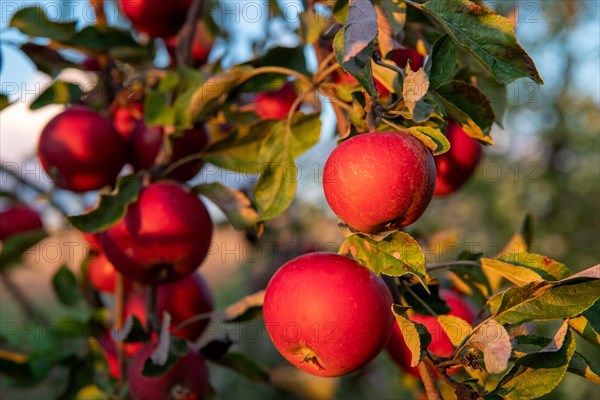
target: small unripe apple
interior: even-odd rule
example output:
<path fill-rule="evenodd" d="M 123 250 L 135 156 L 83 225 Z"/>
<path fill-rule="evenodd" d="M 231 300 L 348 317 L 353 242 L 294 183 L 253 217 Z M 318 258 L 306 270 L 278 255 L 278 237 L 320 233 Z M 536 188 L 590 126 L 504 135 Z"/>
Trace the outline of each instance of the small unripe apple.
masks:
<path fill-rule="evenodd" d="M 255 109 L 257 114 L 264 119 L 279 119 L 286 118 L 287 115 L 298 95 L 298 94 L 293 83 L 287 83 L 279 89 L 275 91 L 267 91 L 258 93 L 255 99 Z"/>
<path fill-rule="evenodd" d="M 412 136 L 396 132 L 373 132 L 352 137 L 343 142 L 331 153 L 324 167 L 323 184 L 326 200 L 336 215 L 347 224 L 356 230 L 370 233 L 399 228 L 415 222 L 423 213 L 432 199 L 436 177 L 434 160 L 430 150 L 420 141 Z"/>
<path fill-rule="evenodd" d="M 209 384 L 208 369 L 204 359 L 199 350 L 196 349 L 192 343 L 188 343 L 189 351 L 185 356 L 179 358 L 175 363 L 165 374 L 155 377 L 148 377 L 141 375 L 144 365 L 158 345 L 158 342 L 147 342 L 130 361 L 128 372 L 129 393 L 132 398 L 142 400 L 170 399 L 177 400 L 202 400 L 207 393 Z"/>
<path fill-rule="evenodd" d="M 197 68 L 205 64 L 208 59 L 214 43 L 214 39 L 212 34 L 208 29 L 204 23 L 198 23 L 192 40 L 191 55 L 194 66 Z M 169 38 L 165 39 L 166 48 L 172 60 L 176 60 L 176 49 L 178 41 L 177 35 Z"/>
<path fill-rule="evenodd" d="M 454 349 L 450 340 L 435 316 L 415 314 L 410 317 L 412 321 L 424 324 L 433 339 L 427 349 L 439 357 L 448 357 L 453 353 Z M 397 324 L 395 324 L 391 338 L 387 346 L 387 350 L 394 361 L 405 371 L 410 373 L 416 377 L 421 377 L 417 367 L 410 367 L 411 357 L 411 353 Z M 442 289 L 439 294 L 444 299 L 451 310 L 448 314 L 459 317 L 469 323 L 472 323 L 476 315 L 476 311 L 471 303 L 459 294 L 453 291 Z M 451 369 L 447 372 L 457 372 Z"/>
<path fill-rule="evenodd" d="M 212 295 L 210 289 L 203 278 L 198 274 L 194 274 L 179 281 L 168 284 L 160 285 L 157 290 L 157 312 L 161 321 L 164 310 L 171 315 L 171 327 L 173 328 L 192 317 L 201 314 L 212 312 L 214 305 Z M 126 303 L 126 316 L 135 315 L 145 327 L 147 320 L 145 305 L 145 297 L 144 292 L 131 294 Z M 192 323 L 173 333 L 177 336 L 185 338 L 193 341 L 197 340 L 208 325 L 210 318 L 206 318 Z"/>
<path fill-rule="evenodd" d="M 345 375 L 362 367 L 378 355 L 388 341 L 394 321 L 390 308 L 393 301 L 390 292 L 381 278 L 352 259 L 332 253 L 309 253 L 294 259 L 283 265 L 274 275 L 267 286 L 263 308 L 265 325 L 273 343 L 282 356 L 297 367 L 313 375 L 329 377 Z"/>
<path fill-rule="evenodd" d="M 452 193 L 461 187 L 471 177 L 481 158 L 482 154 L 482 145 L 474 139 L 467 135 L 457 122 L 450 120 L 447 127 L 446 136 L 450 143 L 451 147 L 449 151 L 436 157 L 435 160 L 437 176 L 434 196 L 443 196 Z"/>
<path fill-rule="evenodd" d="M 131 22 L 135 29 L 145 33 L 152 37 L 170 37 L 176 35 L 185 21 L 188 10 L 191 5 L 192 0 L 174 0 L 168 1 L 146 0 L 119 0 L 120 6 L 123 13 Z"/>
<path fill-rule="evenodd" d="M 73 106 L 53 118 L 42 131 L 39 141 L 38 156 L 43 167 L 58 187 L 76 192 L 82 192 L 99 189 L 106 185 L 112 184 L 125 163 L 126 157 L 126 143 L 115 129 L 110 121 L 91 109 L 81 106 Z"/>
<path fill-rule="evenodd" d="M 39 215 L 36 211 L 25 205 L 13 205 L 0 213 L 0 240 L 6 240 L 14 235 L 29 231 L 42 229 L 43 227 L 42 221 Z"/>
<path fill-rule="evenodd" d="M 127 278 L 147 284 L 161 284 L 181 279 L 189 275 L 198 268 L 207 255 L 211 240 L 213 227 L 209 214 L 201 200 L 187 188 L 175 182 L 169 181 L 161 181 L 149 185 L 141 190 L 137 201 L 128 206 L 125 216 L 118 222 L 100 235 L 103 251 L 112 264 Z"/>

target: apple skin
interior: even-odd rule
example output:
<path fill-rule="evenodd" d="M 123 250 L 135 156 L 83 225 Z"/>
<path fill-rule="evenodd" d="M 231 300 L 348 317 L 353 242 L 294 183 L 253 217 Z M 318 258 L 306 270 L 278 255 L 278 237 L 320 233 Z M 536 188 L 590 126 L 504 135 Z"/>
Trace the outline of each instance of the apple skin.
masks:
<path fill-rule="evenodd" d="M 116 272 L 113 266 L 103 254 L 97 252 L 90 260 L 88 271 L 88 275 L 91 285 L 98 291 L 109 293 L 115 293 L 116 277 Z"/>
<path fill-rule="evenodd" d="M 120 370 L 117 356 L 117 352 L 115 343 L 111 337 L 110 332 L 107 330 L 97 338 L 98 342 L 103 352 L 108 365 L 108 369 L 109 373 L 113 378 L 118 379 L 120 378 Z M 142 343 L 124 343 L 124 354 L 129 357 L 137 353 L 138 350 L 142 347 Z"/>
<path fill-rule="evenodd" d="M 286 263 L 275 273 L 267 286 L 263 308 L 265 324 L 269 335 L 277 350 L 292 364 L 304 371 L 317 376 L 330 377 L 345 375 L 362 367 L 378 355 L 388 341 L 395 320 L 390 310 L 393 300 L 387 287 L 381 278 L 352 259 L 337 254 L 316 252 L 303 255 Z"/>
<path fill-rule="evenodd" d="M 417 72 L 421 68 L 423 67 L 425 59 L 420 53 L 415 50 L 406 48 L 407 49 L 397 49 L 393 50 L 388 54 L 387 58 L 393 61 L 397 65 L 404 70 L 410 59 L 410 68 L 413 72 Z"/>
<path fill-rule="evenodd" d="M 434 196 L 444 196 L 452 193 L 458 189 L 467 182 L 472 175 L 482 156 L 482 145 L 474 139 L 467 135 L 457 122 L 450 120 L 446 131 L 446 136 L 451 145 L 450 151 L 435 157 L 437 176 Z"/>
<path fill-rule="evenodd" d="M 172 367 L 163 375 L 156 377 L 148 377 L 141 375 L 145 363 L 159 343 L 154 341 L 145 344 L 135 356 L 131 359 L 128 370 L 129 393 L 131 397 L 140 400 L 175 399 L 200 400 L 204 398 L 208 392 L 209 380 L 208 370 L 204 358 L 192 343 L 188 343 L 189 351 L 186 355 L 178 359 Z M 176 392 L 177 388 L 181 392 Z"/>
<path fill-rule="evenodd" d="M 125 16 L 129 19 L 136 30 L 143 32 L 152 37 L 170 37 L 176 35 L 185 22 L 187 12 L 191 5 L 192 0 L 175 0 L 167 1 L 145 0 L 119 0 L 120 8 Z"/>
<path fill-rule="evenodd" d="M 215 308 L 211 291 L 204 279 L 198 274 L 194 274 L 179 281 L 159 286 L 157 290 L 157 311 L 160 319 L 162 320 L 163 311 L 167 311 L 171 317 L 171 328 L 175 327 L 184 321 L 196 315 L 212 312 Z M 147 319 L 146 315 L 144 291 L 131 294 L 127 300 L 125 308 L 126 316 L 135 315 L 145 327 Z M 197 340 L 204 331 L 210 322 L 209 318 L 198 321 L 186 326 L 174 333 L 177 336 L 193 341 Z"/>
<path fill-rule="evenodd" d="M 200 124 L 186 131 L 180 136 L 173 139 L 172 144 L 172 163 L 183 158 L 203 151 L 209 143 L 209 135 L 204 126 Z M 199 159 L 180 166 L 173 170 L 167 177 L 167 178 L 176 180 L 182 182 L 188 181 L 194 177 L 200 172 L 204 165 L 204 159 Z"/>
<path fill-rule="evenodd" d="M 440 357 L 448 357 L 453 353 L 454 349 L 450 340 L 443 330 L 436 317 L 427 315 L 414 314 L 409 318 L 413 321 L 425 325 L 432 338 L 432 341 L 428 348 L 431 352 Z M 410 367 L 411 353 L 406 344 L 398 325 L 394 323 L 394 326 L 391 338 L 387 345 L 387 351 L 395 362 L 405 371 L 420 379 L 420 374 L 417 367 Z M 459 294 L 450 290 L 442 289 L 439 296 L 446 301 L 451 310 L 448 315 L 457 316 L 471 324 L 476 316 L 476 311 L 472 304 Z M 458 372 L 458 368 L 448 370 L 449 374 Z"/>
<path fill-rule="evenodd" d="M 39 139 L 38 156 L 44 169 L 54 181 L 57 187 L 77 192 L 82 192 L 98 189 L 113 183 L 124 165 L 126 160 L 126 143 L 115 129 L 110 121 L 91 109 L 81 106 L 72 106 L 52 119 L 43 130 Z"/>
<path fill-rule="evenodd" d="M 0 240 L 4 241 L 10 238 L 11 236 L 29 231 L 43 229 L 43 224 L 39 214 L 36 211 L 25 205 L 13 205 L 0 213 Z"/>
<path fill-rule="evenodd" d="M 298 95 L 293 83 L 287 83 L 279 89 L 274 91 L 267 91 L 258 93 L 255 99 L 255 109 L 257 114 L 264 119 L 282 119 L 287 117 L 287 115 Z"/>
<path fill-rule="evenodd" d="M 175 281 L 191 274 L 198 268 L 207 255 L 211 240 L 213 227 L 208 211 L 200 199 L 187 188 L 175 182 L 169 181 L 159 181 L 142 189 L 136 202 L 128 206 L 126 214 L 119 222 L 100 234 L 102 249 L 116 269 L 129 279 L 148 284 L 161 284 Z"/>
<path fill-rule="evenodd" d="M 206 64 L 214 44 L 214 39 L 212 33 L 210 33 L 205 23 L 198 23 L 192 41 L 191 56 L 195 67 L 198 68 Z M 178 41 L 177 35 L 169 38 L 165 39 L 165 47 L 174 63 L 176 60 L 176 49 Z"/>
<path fill-rule="evenodd" d="M 347 224 L 358 231 L 372 233 L 406 226 L 416 221 L 423 213 L 432 199 L 436 176 L 434 160 L 430 150 L 419 140 L 409 135 L 395 132 L 373 132 L 352 137 L 343 142 L 331 153 L 324 167 L 323 184 L 326 200 L 336 215 Z"/>

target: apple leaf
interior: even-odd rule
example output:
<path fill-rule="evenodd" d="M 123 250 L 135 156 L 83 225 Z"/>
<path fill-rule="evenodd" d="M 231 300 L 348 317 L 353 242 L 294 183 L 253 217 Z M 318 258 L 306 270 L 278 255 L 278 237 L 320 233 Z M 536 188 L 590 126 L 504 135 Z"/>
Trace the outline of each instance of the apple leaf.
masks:
<path fill-rule="evenodd" d="M 453 346 L 457 347 L 459 345 L 471 334 L 472 328 L 470 324 L 466 321 L 459 317 L 452 315 L 439 315 L 437 318 L 444 332 L 450 340 Z"/>
<path fill-rule="evenodd" d="M 353 231 L 346 238 L 339 251 L 340 254 L 349 254 L 360 263 L 370 269 L 377 274 L 382 274 L 390 276 L 401 276 L 410 273 L 417 277 L 420 281 L 422 285 L 426 287 L 426 283 L 427 274 L 425 268 L 425 259 L 423 251 L 416 240 L 406 233 L 399 231 L 394 231 L 386 235 L 375 236 Z"/>
<path fill-rule="evenodd" d="M 243 354 L 233 352 L 229 352 L 219 358 L 210 360 L 219 365 L 232 370 L 252 381 L 255 382 L 268 384 L 270 381 L 270 377 L 268 373 L 252 359 Z"/>
<path fill-rule="evenodd" d="M 294 158 L 298 157 L 317 144 L 320 138 L 321 126 L 320 113 L 307 114 L 297 113 L 292 117 L 292 152 Z"/>
<path fill-rule="evenodd" d="M 479 350 L 483 353 L 486 371 L 490 373 L 499 373 L 503 371 L 507 368 L 508 363 L 511 353 L 511 347 L 510 338 L 505 328 L 493 319 L 488 319 L 473 329 L 473 333 L 465 344 Z"/>
<path fill-rule="evenodd" d="M 573 330 L 579 334 L 583 338 L 600 349 L 600 300 L 594 303 L 591 307 L 578 316 L 569 320 L 569 324 Z"/>
<path fill-rule="evenodd" d="M 52 278 L 52 282 L 55 294 L 61 303 L 68 306 L 72 306 L 78 303 L 83 298 L 75 276 L 71 270 L 64 266 L 61 266 Z"/>
<path fill-rule="evenodd" d="M 251 202 L 243 192 L 233 189 L 218 182 L 204 184 L 198 185 L 193 188 L 194 192 L 207 197 L 223 211 L 234 228 L 238 230 L 243 230 L 254 227 L 258 222 L 260 217 L 258 213 L 252 206 Z"/>
<path fill-rule="evenodd" d="M 146 361 L 142 370 L 142 375 L 148 377 L 157 377 L 166 373 L 177 361 L 181 357 L 186 355 L 189 350 L 186 340 L 171 335 L 168 342 L 164 342 L 168 344 L 162 348 L 160 344 Z"/>
<path fill-rule="evenodd" d="M 23 8 L 14 13 L 8 26 L 16 28 L 26 35 L 33 37 L 42 37 L 59 41 L 65 41 L 70 39 L 75 33 L 76 25 L 76 21 L 66 22 L 54 22 L 49 20 L 43 8 L 36 6 Z"/>
<path fill-rule="evenodd" d="M 141 187 L 141 179 L 136 175 L 129 175 L 119 178 L 116 189 L 112 193 L 101 195 L 98 206 L 90 212 L 80 215 L 67 217 L 67 221 L 73 226 L 79 230 L 86 233 L 97 233 L 107 229 L 118 222 L 124 216 L 128 206 L 137 201 Z"/>
<path fill-rule="evenodd" d="M 464 250 L 457 258 L 457 264 L 448 268 L 454 275 L 457 278 L 469 287 L 472 291 L 483 299 L 487 299 L 493 291 L 490 286 L 490 283 L 483 269 L 479 268 L 473 268 L 473 266 L 467 265 L 460 265 L 458 262 L 462 260 L 475 261 L 480 260 L 481 254 L 473 253 Z"/>
<path fill-rule="evenodd" d="M 261 290 L 245 297 L 233 304 L 227 307 L 224 311 L 225 322 L 233 322 L 247 320 L 248 313 L 254 315 L 255 311 L 258 307 L 261 310 L 264 302 L 265 290 Z"/>
<path fill-rule="evenodd" d="M 65 69 L 68 68 L 81 68 L 81 66 L 65 59 L 59 52 L 46 46 L 39 45 L 32 43 L 25 43 L 20 46 L 20 50 L 24 52 L 36 66 L 39 71 L 45 73 L 51 77 L 55 77 Z"/>
<path fill-rule="evenodd" d="M 415 72 L 414 73 L 408 65 L 405 71 L 406 75 L 403 82 L 403 90 L 402 95 L 405 103 L 415 122 L 423 122 L 427 120 L 433 111 L 434 106 L 424 102 L 424 98 L 428 90 L 430 85 L 428 76 L 422 68 Z"/>
<path fill-rule="evenodd" d="M 523 285 L 535 281 L 548 280 L 553 281 L 563 279 L 572 274 L 566 266 L 558 262 L 541 255 L 532 253 L 508 253 L 497 259 L 482 258 L 481 263 L 483 268 L 489 270 L 494 271 L 510 281 L 518 285 Z"/>
<path fill-rule="evenodd" d="M 429 308 L 437 314 L 446 314 L 451 311 L 446 302 L 439 295 L 439 283 L 429 283 L 427 291 L 421 284 L 415 284 L 410 286 L 411 291 L 419 298 L 417 299 L 411 292 L 406 291 L 402 294 L 405 301 L 417 314 L 428 315 L 432 315 L 427 308 L 423 306 L 422 302 L 425 302 Z"/>
<path fill-rule="evenodd" d="M 143 342 L 150 340 L 151 337 L 149 333 L 144 327 L 139 319 L 135 316 L 130 314 L 125 321 L 121 329 L 113 328 L 110 331 L 110 335 L 113 340 L 118 341 L 122 341 L 126 343 L 130 343 Z"/>
<path fill-rule="evenodd" d="M 28 107 L 32 110 L 37 110 L 51 104 L 73 104 L 79 102 L 80 99 L 83 93 L 78 84 L 74 83 L 58 80 L 54 82 L 41 93 L 36 98 Z"/>
<path fill-rule="evenodd" d="M 392 310 L 405 342 L 411 353 L 411 359 L 410 366 L 415 367 L 424 358 L 426 349 L 431 342 L 431 336 L 424 325 L 411 321 L 405 311 L 411 307 L 405 307 L 395 304 L 392 305 Z"/>
<path fill-rule="evenodd" d="M 470 52 L 481 65 L 492 74 L 497 82 L 508 84 L 519 78 L 528 77 L 537 83 L 544 84 L 533 61 L 518 43 L 516 39 L 513 25 L 508 19 L 496 14 L 481 1 L 455 0 L 430 0 L 423 4 L 412 1 L 407 2 L 433 17 L 452 38 L 458 45 Z"/>
<path fill-rule="evenodd" d="M 434 44 L 431 55 L 428 59 L 425 66 L 425 70 L 429 75 L 430 86 L 434 89 L 446 82 L 451 80 L 455 71 L 456 61 L 456 54 L 454 45 L 451 39 L 448 35 L 443 35 Z"/>
<path fill-rule="evenodd" d="M 261 145 L 259 152 L 259 159 L 263 161 L 261 168 L 261 175 L 254 188 L 254 195 L 255 201 L 261 213 L 261 221 L 263 221 L 277 217 L 285 211 L 294 199 L 297 185 L 298 169 L 294 160 L 293 149 L 293 133 L 286 120 L 280 120 L 273 127 L 270 134 Z"/>
<path fill-rule="evenodd" d="M 425 144 L 430 149 L 435 156 L 447 152 L 450 148 L 450 143 L 444 134 L 437 128 L 426 126 L 419 126 L 405 127 L 398 125 L 384 117 L 383 122 L 387 124 L 399 132 L 405 133 L 415 137 Z"/>
<path fill-rule="evenodd" d="M 494 111 L 488 98 L 476 87 L 465 82 L 453 80 L 445 83 L 437 87 L 434 93 L 448 112 L 461 126 L 464 131 L 470 136 L 484 143 L 493 144 L 492 140 L 489 134 L 495 119 Z"/>
<path fill-rule="evenodd" d="M 577 352 L 575 352 L 569 363 L 567 371 L 578 375 L 585 378 L 598 385 L 600 385 L 600 370 L 595 367 L 591 362 L 587 360 L 584 356 Z"/>
<path fill-rule="evenodd" d="M 485 75 L 477 75 L 477 86 L 482 93 L 489 99 L 495 115 L 495 121 L 497 125 L 503 128 L 503 122 L 504 116 L 508 107 L 508 92 L 507 85 L 496 82 L 491 75 Z"/>
<path fill-rule="evenodd" d="M 359 82 L 365 89 L 369 95 L 376 97 L 377 95 L 372 74 L 371 63 L 372 56 L 375 48 L 375 41 L 377 37 L 378 28 L 377 13 L 371 1 L 351 0 L 349 3 L 348 14 L 344 28 L 336 34 L 333 45 L 337 62 Z"/>
<path fill-rule="evenodd" d="M 71 37 L 65 40 L 60 40 L 63 44 L 97 54 L 106 54 L 112 58 L 128 62 L 134 62 L 151 61 L 154 55 L 153 46 L 152 42 L 146 46 L 142 45 L 135 40 L 130 30 L 122 29 L 112 26 L 108 26 L 90 25 L 77 32 Z"/>
<path fill-rule="evenodd" d="M 499 396 L 503 398 L 526 398 L 531 399 L 539 397 L 549 393 L 555 389 L 562 380 L 568 368 L 576 347 L 575 341 L 571 332 L 567 329 L 563 340 L 557 340 L 557 342 L 561 341 L 562 345 L 554 351 L 541 351 L 536 353 L 528 354 L 516 360 L 513 366 L 501 379 L 494 390 L 488 395 L 492 396 Z"/>
<path fill-rule="evenodd" d="M 0 254 L 0 271 L 4 271 L 8 267 L 20 261 L 23 253 L 44 239 L 49 235 L 43 230 L 37 229 L 16 234 L 4 240 L 2 246 Z"/>

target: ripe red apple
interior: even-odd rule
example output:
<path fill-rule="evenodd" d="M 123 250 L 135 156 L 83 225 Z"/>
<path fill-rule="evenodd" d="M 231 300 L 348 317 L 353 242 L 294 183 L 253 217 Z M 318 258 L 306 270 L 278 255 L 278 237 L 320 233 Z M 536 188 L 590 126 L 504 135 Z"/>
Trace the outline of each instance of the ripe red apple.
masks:
<path fill-rule="evenodd" d="M 206 64 L 214 43 L 214 39 L 212 34 L 208 29 L 204 23 L 198 23 L 192 41 L 191 56 L 196 68 Z M 176 60 L 176 49 L 178 41 L 177 35 L 169 38 L 165 39 L 166 48 L 172 60 Z"/>
<path fill-rule="evenodd" d="M 454 349 L 450 340 L 439 323 L 436 317 L 427 315 L 415 314 L 409 318 L 415 322 L 425 325 L 432 338 L 432 341 L 428 348 L 434 354 L 441 357 L 448 357 L 453 353 Z M 410 373 L 416 377 L 421 377 L 417 367 L 410 367 L 411 355 L 410 351 L 407 346 L 398 325 L 394 324 L 393 332 L 390 341 L 388 342 L 387 349 L 393 360 L 405 371 Z M 440 292 L 440 297 L 446 301 L 450 309 L 449 315 L 457 316 L 471 324 L 476 316 L 476 311 L 473 306 L 463 297 L 454 291 L 441 289 Z"/>
<path fill-rule="evenodd" d="M 192 0 L 174 0 L 168 1 L 146 0 L 119 0 L 120 6 L 125 16 L 129 19 L 136 30 L 143 32 L 152 37 L 171 37 L 178 33 L 184 22 L 188 10 L 191 4 Z"/>
<path fill-rule="evenodd" d="M 172 399 L 177 400 L 202 400 L 207 393 L 209 382 L 208 369 L 201 354 L 192 343 L 188 343 L 189 351 L 186 355 L 178 359 L 172 367 L 163 375 L 155 377 L 147 377 L 142 375 L 143 366 L 156 348 L 159 342 L 147 342 L 131 360 L 128 370 L 129 394 L 132 398 L 140 400 Z"/>
<path fill-rule="evenodd" d="M 100 64 L 97 57 L 88 56 L 83 60 L 81 65 L 82 65 L 85 70 L 95 72 L 99 72 L 101 69 Z"/>
<path fill-rule="evenodd" d="M 112 264 L 127 278 L 147 284 L 161 284 L 184 278 L 198 268 L 207 255 L 212 235 L 212 221 L 202 201 L 187 188 L 177 183 L 169 181 L 162 181 L 151 184 L 142 189 L 136 202 L 128 206 L 125 216 L 119 222 L 100 234 L 103 251 Z"/>
<path fill-rule="evenodd" d="M 387 58 L 392 60 L 395 64 L 404 69 L 410 59 L 410 69 L 414 72 L 418 71 L 419 69 L 423 67 L 425 59 L 420 53 L 415 50 L 406 48 L 404 49 L 396 49 L 392 51 L 388 54 Z"/>
<path fill-rule="evenodd" d="M 377 232 L 409 225 L 418 219 L 426 209 L 432 198 L 435 182 L 435 164 L 430 150 L 420 141 L 412 136 L 396 132 L 373 132 L 352 137 L 343 142 L 333 151 L 325 164 L 323 186 L 327 202 L 336 215 L 351 227 L 362 232 Z"/>
<path fill-rule="evenodd" d="M 344 375 L 359 369 L 373 359 L 387 343 L 394 321 L 390 308 L 393 301 L 390 292 L 381 278 L 352 259 L 332 253 L 309 253 L 296 258 L 283 265 L 274 275 L 267 286 L 264 303 L 264 320 L 270 338 L 281 355 L 297 367 L 313 375 L 330 377 Z"/>
<path fill-rule="evenodd" d="M 172 153 L 171 162 L 175 162 L 189 156 L 202 152 L 209 143 L 209 136 L 204 126 L 200 124 L 191 129 L 186 131 L 180 136 L 173 139 L 172 144 Z M 173 179 L 183 182 L 190 180 L 200 172 L 204 165 L 204 159 L 199 159 L 186 163 L 178 167 L 168 174 L 167 178 Z"/>
<path fill-rule="evenodd" d="M 43 130 L 39 140 L 38 155 L 44 169 L 50 176 L 58 187 L 77 192 L 82 192 L 99 189 L 106 185 L 112 184 L 125 163 L 126 155 L 126 143 L 115 129 L 110 121 L 91 109 L 81 106 L 72 106 L 52 119 Z"/>
<path fill-rule="evenodd" d="M 14 235 L 29 231 L 43 229 L 42 221 L 38 213 L 34 210 L 25 205 L 13 205 L 0 213 L 0 240 L 6 240 Z"/>
<path fill-rule="evenodd" d="M 109 331 L 106 331 L 97 338 L 98 342 L 103 352 L 108 365 L 109 374 L 116 379 L 120 379 L 120 369 L 117 356 L 117 351 L 115 343 L 112 338 Z M 138 350 L 142 347 L 140 343 L 124 343 L 124 354 L 129 357 L 137 353 Z"/>
<path fill-rule="evenodd" d="M 258 93 L 255 99 L 255 109 L 257 114 L 264 119 L 279 119 L 286 118 L 288 113 L 292 106 L 298 95 L 295 87 L 293 83 L 288 82 L 279 89 L 274 91 L 267 91 Z"/>
<path fill-rule="evenodd" d="M 93 255 L 90 261 L 88 269 L 88 275 L 91 285 L 98 291 L 109 293 L 115 293 L 116 273 L 114 267 L 102 253 L 98 253 Z"/>
<path fill-rule="evenodd" d="M 179 281 L 159 286 L 157 290 L 157 312 L 162 321 L 163 312 L 166 311 L 171 315 L 171 328 L 175 327 L 184 321 L 196 315 L 212 312 L 214 307 L 212 295 L 210 289 L 202 277 L 198 274 L 194 274 Z M 131 295 L 126 302 L 126 316 L 133 315 L 137 317 L 145 327 L 147 321 L 145 305 L 145 297 L 144 292 L 139 292 Z M 173 333 L 176 335 L 194 341 L 203 333 L 211 319 L 207 318 L 202 320 L 194 322 Z"/>
<path fill-rule="evenodd" d="M 456 121 L 450 120 L 447 127 L 446 136 L 451 145 L 450 151 L 435 157 L 437 176 L 434 196 L 443 196 L 452 193 L 461 187 L 472 175 L 482 156 L 482 145 L 474 139 L 467 135 Z"/>

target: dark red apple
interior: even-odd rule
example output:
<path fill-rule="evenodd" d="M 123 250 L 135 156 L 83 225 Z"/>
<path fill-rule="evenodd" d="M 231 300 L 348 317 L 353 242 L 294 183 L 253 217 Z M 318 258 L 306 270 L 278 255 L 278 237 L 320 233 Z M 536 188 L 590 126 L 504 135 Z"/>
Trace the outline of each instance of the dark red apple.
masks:
<path fill-rule="evenodd" d="M 359 231 L 372 233 L 406 226 L 416 221 L 423 213 L 432 199 L 436 177 L 435 164 L 431 152 L 422 142 L 410 135 L 396 132 L 374 132 L 355 136 L 343 142 L 333 151 L 325 164 L 323 186 L 327 202 L 336 215 L 351 227 Z"/>
<path fill-rule="evenodd" d="M 450 194 L 458 189 L 470 179 L 482 156 L 482 145 L 474 139 L 467 135 L 457 122 L 450 120 L 447 127 L 446 136 L 451 145 L 450 151 L 435 157 L 437 176 L 434 196 L 442 196 Z"/>
<path fill-rule="evenodd" d="M 169 1 L 151 0 L 119 0 L 120 7 L 124 14 L 131 22 L 134 28 L 139 31 L 147 34 L 152 37 L 171 37 L 178 33 L 184 22 L 192 0 L 173 0 Z"/>
<path fill-rule="evenodd" d="M 209 382 L 208 369 L 204 359 L 199 350 L 196 349 L 192 343 L 188 343 L 189 351 L 186 355 L 178 359 L 175 363 L 165 374 L 155 377 L 148 377 L 141 375 L 144 365 L 159 343 L 154 341 L 145 344 L 131 360 L 128 371 L 129 394 L 133 399 L 144 400 L 171 399 L 176 400 L 202 400 L 208 392 Z"/>
<path fill-rule="evenodd" d="M 388 54 L 387 58 L 393 61 L 397 65 L 403 69 L 404 69 L 410 60 L 410 68 L 414 73 L 424 66 L 425 57 L 415 50 L 406 48 L 407 49 L 396 49 L 392 51 Z"/>
<path fill-rule="evenodd" d="M 103 352 L 108 365 L 109 374 L 116 379 L 120 379 L 120 369 L 117 356 L 117 351 L 115 343 L 112 338 L 108 330 L 98 337 L 98 342 Z M 124 352 L 125 356 L 130 357 L 137 353 L 138 350 L 142 347 L 140 343 L 124 343 Z"/>
<path fill-rule="evenodd" d="M 286 118 L 288 113 L 292 106 L 298 95 L 295 87 L 293 83 L 287 83 L 279 89 L 274 91 L 266 91 L 258 93 L 255 99 L 255 109 L 257 114 L 264 119 L 279 119 Z"/>
<path fill-rule="evenodd" d="M 448 357 L 453 353 L 454 349 L 450 340 L 437 320 L 434 316 L 415 314 L 411 318 L 412 321 L 424 324 L 433 339 L 428 348 L 434 354 L 441 357 Z M 398 325 L 394 324 L 392 336 L 387 346 L 387 350 L 394 361 L 405 371 L 410 373 L 416 377 L 421 377 L 417 367 L 410 367 L 411 357 L 411 353 L 406 344 Z M 448 290 L 440 290 L 440 297 L 446 301 L 450 309 L 449 315 L 457 316 L 471 324 L 476 316 L 476 311 L 473 306 L 466 299 L 456 292 Z M 448 372 L 457 372 L 451 370 Z"/>
<path fill-rule="evenodd" d="M 91 109 L 81 106 L 72 106 L 52 119 L 43 130 L 39 139 L 38 156 L 44 169 L 53 180 L 58 187 L 76 192 L 82 192 L 98 189 L 113 183 L 125 163 L 126 157 L 126 143 L 115 129 L 110 121 Z"/>
<path fill-rule="evenodd" d="M 101 69 L 100 64 L 97 57 L 88 56 L 83 60 L 81 65 L 82 65 L 85 70 L 95 72 L 99 72 Z"/>
<path fill-rule="evenodd" d="M 390 308 L 393 301 L 390 292 L 381 278 L 352 259 L 332 253 L 309 253 L 294 259 L 283 265 L 273 276 L 266 289 L 264 304 L 264 320 L 269 336 L 282 356 L 297 367 L 314 375 L 331 377 L 344 375 L 359 369 L 373 359 L 382 349 L 388 341 L 394 322 Z"/>
<path fill-rule="evenodd" d="M 201 200 L 187 188 L 175 182 L 161 181 L 149 185 L 141 190 L 138 200 L 129 206 L 124 217 L 119 222 L 100 234 L 103 251 L 112 264 L 127 278 L 147 284 L 161 284 L 181 279 L 189 275 L 198 268 L 207 255 L 211 240 L 213 227 L 209 214 Z"/>
<path fill-rule="evenodd" d="M 208 59 L 214 43 L 214 39 L 212 34 L 208 29 L 204 23 L 199 23 L 196 28 L 192 42 L 191 54 L 195 68 L 205 65 Z M 166 48 L 172 60 L 176 60 L 176 49 L 178 41 L 177 35 L 169 38 L 165 39 Z"/>
<path fill-rule="evenodd" d="M 25 205 L 13 205 L 0 213 L 0 240 L 6 240 L 14 235 L 30 231 L 43 229 L 42 221 L 39 215 L 36 211 Z"/>
<path fill-rule="evenodd" d="M 189 130 L 183 132 L 182 136 L 177 137 L 172 140 L 172 153 L 171 162 L 175 162 L 189 156 L 202 152 L 209 143 L 209 136 L 204 126 L 200 124 Z M 173 170 L 167 177 L 168 178 L 184 182 L 190 180 L 200 172 L 204 165 L 204 159 L 198 159 L 188 162 Z"/>

